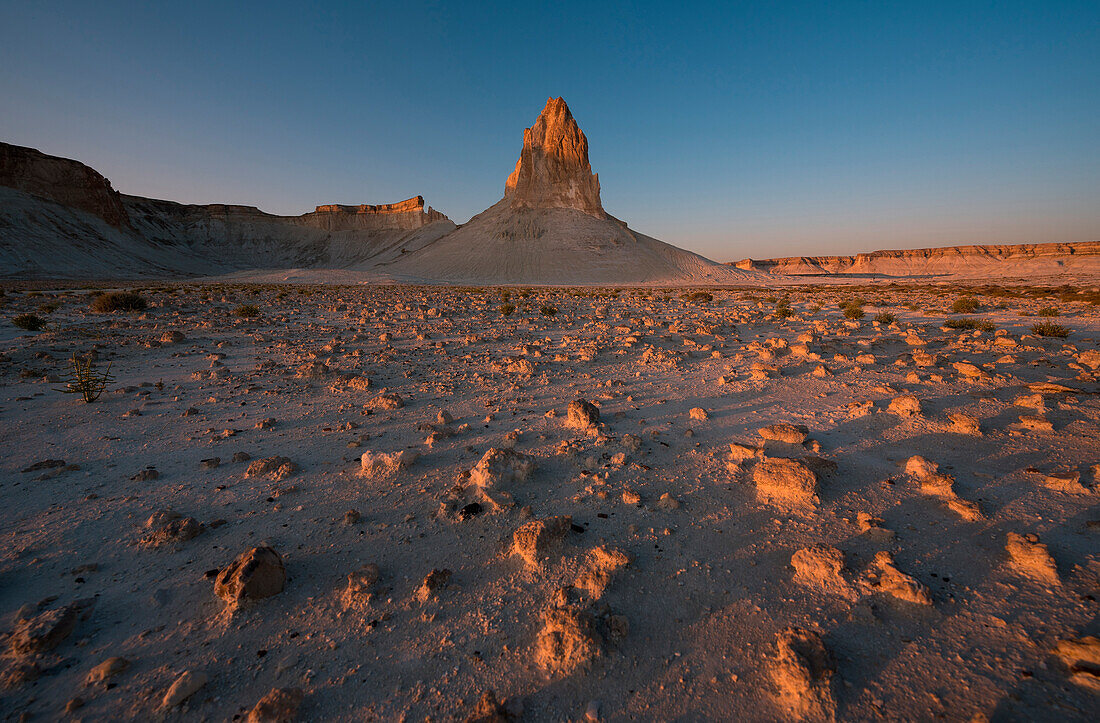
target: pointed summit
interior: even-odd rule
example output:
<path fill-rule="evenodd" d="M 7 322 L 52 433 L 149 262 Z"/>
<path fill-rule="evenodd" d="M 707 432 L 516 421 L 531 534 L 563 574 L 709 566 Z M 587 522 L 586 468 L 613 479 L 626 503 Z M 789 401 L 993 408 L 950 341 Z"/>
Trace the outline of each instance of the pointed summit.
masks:
<path fill-rule="evenodd" d="M 593 174 L 589 163 L 587 139 L 578 126 L 564 100 L 560 97 L 548 99 L 546 106 L 533 126 L 524 130 L 524 145 L 515 169 L 506 182 L 505 198 L 510 200 L 512 209 L 537 208 L 572 208 L 597 217 L 603 217 L 598 176 Z"/>

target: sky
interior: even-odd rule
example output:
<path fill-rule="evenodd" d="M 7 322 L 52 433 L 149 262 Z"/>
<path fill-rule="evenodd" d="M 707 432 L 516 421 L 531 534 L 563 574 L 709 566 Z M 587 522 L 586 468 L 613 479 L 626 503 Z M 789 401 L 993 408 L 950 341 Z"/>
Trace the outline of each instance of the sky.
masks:
<path fill-rule="evenodd" d="M 0 0 L 0 140 L 79 160 L 104 173 L 121 192 L 191 203 L 241 203 L 279 214 L 300 214 L 322 203 L 386 203 L 418 195 L 460 224 L 500 199 L 522 145 L 522 130 L 534 123 L 548 96 L 563 96 L 589 140 L 591 164 L 600 177 L 604 208 L 639 231 L 721 261 L 975 243 L 1100 240 L 1100 1 L 872 1 L 674 3 L 508 2 L 295 3 Z"/>

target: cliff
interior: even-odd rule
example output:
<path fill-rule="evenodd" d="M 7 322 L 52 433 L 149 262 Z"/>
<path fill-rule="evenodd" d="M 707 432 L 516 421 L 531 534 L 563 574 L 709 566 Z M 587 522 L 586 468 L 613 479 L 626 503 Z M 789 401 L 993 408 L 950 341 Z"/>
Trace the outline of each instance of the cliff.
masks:
<path fill-rule="evenodd" d="M 1065 266 L 1100 265 L 1100 241 L 1081 242 L 1024 244 L 975 245 L 899 250 L 883 250 L 847 256 L 786 257 L 758 260 L 748 259 L 729 263 L 739 269 L 785 275 L 855 275 L 922 276 L 982 274 L 1011 264 L 1023 275 L 1030 269 L 1054 269 Z"/>
<path fill-rule="evenodd" d="M 449 220 L 445 215 L 429 207 L 425 208 L 425 201 L 421 195 L 397 203 L 372 205 L 348 205 L 332 204 L 317 206 L 314 212 L 297 217 L 299 223 L 331 231 L 354 230 L 401 229 L 412 230 L 439 221 Z"/>
<path fill-rule="evenodd" d="M 77 161 L 48 155 L 34 149 L 0 142 L 0 186 L 8 187 L 92 214 L 116 229 L 129 227 L 129 219 L 119 196 L 106 178 L 91 168 Z"/>

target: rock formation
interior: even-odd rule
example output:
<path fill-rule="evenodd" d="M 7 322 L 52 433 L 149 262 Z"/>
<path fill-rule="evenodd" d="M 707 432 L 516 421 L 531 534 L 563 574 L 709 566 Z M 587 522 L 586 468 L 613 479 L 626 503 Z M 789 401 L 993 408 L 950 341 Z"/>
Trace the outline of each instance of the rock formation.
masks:
<path fill-rule="evenodd" d="M 897 250 L 883 250 L 857 254 L 852 256 L 786 257 L 759 260 L 750 258 L 729 264 L 743 270 L 768 272 L 773 274 L 815 276 L 844 275 L 889 275 L 893 276 L 970 275 L 980 276 L 994 269 L 1007 269 L 1006 262 L 1026 262 L 1019 267 L 1022 274 L 1057 272 L 1061 269 L 1095 269 L 1100 266 L 1100 241 L 1083 242 L 954 246 L 950 247 Z"/>
<path fill-rule="evenodd" d="M 9 187 L 50 200 L 61 205 L 79 209 L 97 216 L 111 226 L 120 228 L 129 227 L 128 216 L 118 193 L 112 187 L 108 180 L 90 167 L 76 161 L 47 155 L 35 149 L 18 146 L 0 142 L 0 186 Z"/>
<path fill-rule="evenodd" d="M 425 201 L 421 195 L 397 203 L 354 206 L 335 204 L 317 206 L 314 212 L 297 217 L 300 223 L 330 231 L 393 229 L 401 229 L 410 230 L 420 228 L 434 222 L 448 220 L 446 216 L 430 207 L 425 208 Z"/>
<path fill-rule="evenodd" d="M 571 208 L 599 217 L 605 216 L 600 199 L 600 188 L 597 174 L 593 174 L 589 163 L 587 139 L 578 126 L 564 100 L 559 97 L 548 99 L 545 107 L 534 125 L 524 130 L 524 145 L 515 169 L 506 182 L 505 195 L 514 210 L 529 208 Z"/>

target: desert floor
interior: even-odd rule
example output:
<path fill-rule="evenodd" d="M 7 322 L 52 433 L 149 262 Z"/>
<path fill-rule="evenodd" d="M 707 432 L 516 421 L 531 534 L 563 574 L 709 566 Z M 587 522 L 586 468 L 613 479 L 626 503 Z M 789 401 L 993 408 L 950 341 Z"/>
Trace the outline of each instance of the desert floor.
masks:
<path fill-rule="evenodd" d="M 938 285 L 712 290 L 713 299 L 660 289 L 482 289 L 179 283 L 144 286 L 145 311 L 94 313 L 88 288 L 10 285 L 0 300 L 0 717 L 57 719 L 332 720 L 626 720 L 805 719 L 1095 720 L 1100 703 L 1100 428 L 1100 300 L 1095 292 Z M 94 404 L 60 392 L 72 356 L 90 353 L 116 379 Z M 34 312 L 48 322 L 42 332 L 21 331 L 9 319 Z M 971 314 L 950 313 L 955 300 L 971 293 L 981 306 Z M 1033 324 L 1066 326 L 1067 338 L 1035 335 Z M 839 303 L 859 297 L 864 317 L 847 319 Z M 249 565 L 230 567 L 237 556 L 264 545 Z"/>

